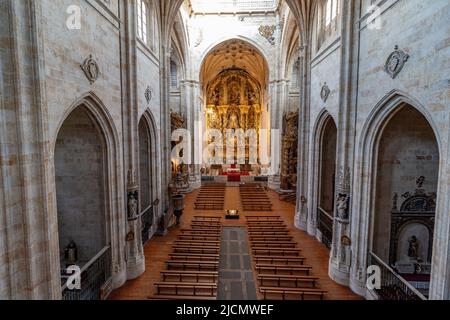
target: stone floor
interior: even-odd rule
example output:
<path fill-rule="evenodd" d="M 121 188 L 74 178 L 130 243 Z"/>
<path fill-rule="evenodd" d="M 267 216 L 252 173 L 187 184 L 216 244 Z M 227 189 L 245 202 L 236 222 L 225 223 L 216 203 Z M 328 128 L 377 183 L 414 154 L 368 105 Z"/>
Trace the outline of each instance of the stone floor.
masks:
<path fill-rule="evenodd" d="M 180 228 L 188 227 L 193 216 L 197 215 L 224 216 L 224 212 L 220 211 L 210 211 L 194 210 L 194 204 L 196 195 L 198 191 L 186 196 L 186 208 L 182 217 L 181 225 L 171 228 L 166 237 L 155 237 L 148 242 L 144 249 L 146 260 L 146 270 L 144 274 L 137 279 L 129 281 L 122 287 L 115 291 L 110 295 L 110 299 L 136 299 L 138 300 L 147 299 L 155 293 L 154 283 L 160 280 L 160 271 L 165 270 L 165 262 L 172 251 L 172 246 L 178 235 Z M 278 194 L 270 190 L 268 194 L 273 204 L 273 213 L 282 217 L 295 240 L 299 245 L 302 250 L 302 255 L 307 258 L 307 263 L 313 267 L 313 273 L 319 277 L 319 283 L 320 287 L 328 291 L 326 299 L 333 300 L 350 300 L 361 299 L 348 288 L 337 284 L 328 277 L 329 250 L 315 239 L 304 232 L 299 230 L 294 227 L 294 218 L 295 206 L 278 200 Z M 242 217 L 238 220 L 222 220 L 224 227 L 245 227 L 245 215 L 256 215 L 259 213 L 242 212 L 238 187 L 227 187 L 226 190 L 224 209 L 236 209 L 240 211 Z M 252 292 L 243 288 L 241 290 L 236 287 L 233 293 L 245 295 L 246 294 L 251 296 Z M 218 296 L 228 298 L 230 293 L 223 295 L 220 291 Z M 232 279 L 227 279 L 223 278 L 223 281 L 233 283 Z M 240 262 L 243 267 L 245 258 L 241 258 Z M 261 295 L 257 292 L 257 298 L 262 299 Z"/>

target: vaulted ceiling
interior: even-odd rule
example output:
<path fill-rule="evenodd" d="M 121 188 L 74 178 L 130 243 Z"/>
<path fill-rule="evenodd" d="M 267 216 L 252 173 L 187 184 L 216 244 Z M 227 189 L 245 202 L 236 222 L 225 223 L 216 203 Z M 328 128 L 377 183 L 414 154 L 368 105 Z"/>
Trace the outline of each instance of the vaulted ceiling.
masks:
<path fill-rule="evenodd" d="M 259 82 L 262 87 L 265 87 L 268 75 L 268 69 L 266 60 L 257 49 L 247 42 L 237 39 L 232 39 L 222 43 L 213 49 L 204 60 L 201 72 L 201 78 L 203 86 L 205 87 L 221 72 L 226 69 L 241 69 L 246 71 Z"/>

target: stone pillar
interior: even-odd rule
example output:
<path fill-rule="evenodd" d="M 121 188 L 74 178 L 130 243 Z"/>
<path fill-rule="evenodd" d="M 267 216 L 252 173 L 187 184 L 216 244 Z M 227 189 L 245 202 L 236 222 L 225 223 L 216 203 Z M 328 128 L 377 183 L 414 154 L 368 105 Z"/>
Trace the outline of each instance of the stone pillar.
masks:
<path fill-rule="evenodd" d="M 186 95 L 186 108 L 185 110 L 186 114 L 187 128 L 190 134 L 191 140 L 191 163 L 189 166 L 189 185 L 192 191 L 201 187 L 201 174 L 200 172 L 202 155 L 201 127 L 201 107 L 199 98 L 200 96 L 200 85 L 198 81 L 192 80 L 185 80 L 184 83 Z"/>
<path fill-rule="evenodd" d="M 354 41 L 354 33 L 357 33 L 354 22 L 354 9 L 356 1 L 350 0 L 341 3 L 342 7 L 342 25 L 341 30 L 342 52 L 340 64 L 341 68 L 340 72 L 339 105 L 340 109 L 338 123 L 336 174 L 335 215 L 329 272 L 330 277 L 337 282 L 343 285 L 349 285 L 350 268 L 352 264 L 351 247 L 351 215 L 352 187 L 354 148 L 354 141 L 356 121 L 356 92 L 352 91 L 357 80 L 352 68 L 356 45 Z"/>
<path fill-rule="evenodd" d="M 308 218 L 308 208 L 306 195 L 310 187 L 308 183 L 308 169 L 310 120 L 310 89 L 309 91 L 311 74 L 310 63 L 310 47 L 308 46 L 309 40 L 307 39 L 300 39 L 300 41 L 304 41 L 299 50 L 300 62 L 300 73 L 299 77 L 300 89 L 300 101 L 298 133 L 298 152 L 297 175 L 297 190 L 296 211 L 294 223 L 296 227 L 302 230 L 307 230 Z"/>
<path fill-rule="evenodd" d="M 124 110 L 127 112 L 123 116 L 123 122 L 124 134 L 123 138 L 124 148 L 124 165 L 128 170 L 127 175 L 126 206 L 124 216 L 127 216 L 126 233 L 126 249 L 127 279 L 134 279 L 141 275 L 145 270 L 145 258 L 143 254 L 143 247 L 141 237 L 141 220 L 138 216 L 140 212 L 139 204 L 139 188 L 138 175 L 139 169 L 138 156 L 139 152 L 138 139 L 138 116 L 139 112 L 138 107 L 137 68 L 136 28 L 135 24 L 136 10 L 135 3 L 128 3 L 127 10 L 129 19 L 127 21 L 127 37 L 124 44 L 126 46 L 128 67 L 125 69 L 128 74 L 124 77 L 130 83 L 124 88 L 129 88 L 129 92 L 124 92 L 125 100 Z"/>

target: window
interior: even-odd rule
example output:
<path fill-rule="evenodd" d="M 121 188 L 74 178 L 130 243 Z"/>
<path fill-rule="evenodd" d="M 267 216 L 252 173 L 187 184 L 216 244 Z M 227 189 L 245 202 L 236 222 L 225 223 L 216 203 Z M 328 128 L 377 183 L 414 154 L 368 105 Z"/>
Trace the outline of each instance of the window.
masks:
<path fill-rule="evenodd" d="M 333 31 L 337 30 L 338 23 L 338 19 L 340 8 L 340 0 L 322 0 L 319 6 L 318 27 L 318 49 L 333 32 Z"/>
<path fill-rule="evenodd" d="M 171 82 L 171 87 L 174 88 L 178 88 L 178 78 L 177 69 L 177 65 L 173 60 L 170 62 L 170 66 Z"/>
<path fill-rule="evenodd" d="M 146 1 L 142 0 L 137 0 L 137 27 L 138 37 L 147 45 L 149 41 L 148 36 L 148 24 L 149 12 L 148 7 Z"/>

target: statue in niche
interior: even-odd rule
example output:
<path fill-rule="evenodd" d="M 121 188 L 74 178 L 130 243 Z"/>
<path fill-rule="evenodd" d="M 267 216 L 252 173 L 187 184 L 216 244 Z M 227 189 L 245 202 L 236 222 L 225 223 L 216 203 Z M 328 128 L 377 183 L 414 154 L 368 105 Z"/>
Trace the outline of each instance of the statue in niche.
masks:
<path fill-rule="evenodd" d="M 250 105 L 253 105 L 258 103 L 256 93 L 251 89 L 249 89 L 248 94 L 248 100 Z"/>
<path fill-rule="evenodd" d="M 237 86 L 233 86 L 235 87 L 232 87 L 230 92 L 229 103 L 232 104 L 240 104 L 240 95 L 239 88 Z"/>
<path fill-rule="evenodd" d="M 336 205 L 338 218 L 343 219 L 341 220 L 346 220 L 348 219 L 349 201 L 350 200 L 347 196 L 346 194 L 339 193 L 337 197 Z"/>
<path fill-rule="evenodd" d="M 128 193 L 128 205 L 127 203 L 128 209 L 128 217 L 129 219 L 133 219 L 137 217 L 138 205 L 138 191 L 133 191 Z"/>
<path fill-rule="evenodd" d="M 217 88 L 216 89 L 212 91 L 210 98 L 210 104 L 212 105 L 216 105 L 216 106 L 220 104 L 220 90 L 221 89 Z"/>
<path fill-rule="evenodd" d="M 417 260 L 418 258 L 418 249 L 419 245 L 417 237 L 414 235 L 407 241 L 409 242 L 408 255 L 411 259 Z"/>

